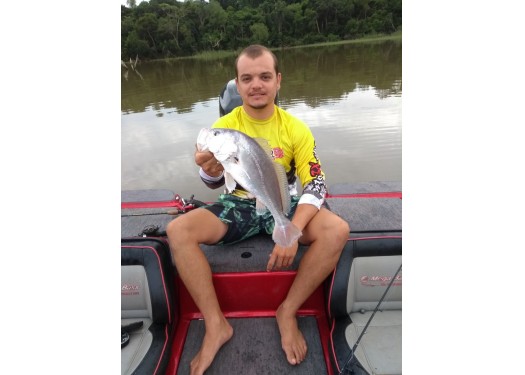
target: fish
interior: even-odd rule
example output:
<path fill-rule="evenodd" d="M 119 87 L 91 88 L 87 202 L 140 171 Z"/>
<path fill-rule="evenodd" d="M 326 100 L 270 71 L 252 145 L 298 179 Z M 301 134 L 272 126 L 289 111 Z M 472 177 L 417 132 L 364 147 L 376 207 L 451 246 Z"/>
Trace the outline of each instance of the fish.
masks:
<path fill-rule="evenodd" d="M 260 138 L 253 138 L 238 130 L 218 128 L 202 128 L 197 139 L 197 147 L 199 151 L 210 151 L 223 166 L 226 189 L 230 193 L 235 189 L 237 182 L 256 198 L 256 213 L 261 215 L 269 210 L 275 221 L 272 238 L 275 243 L 283 247 L 290 247 L 303 234 L 286 216 L 290 210 L 291 204 L 286 173 L 283 166 L 273 160 L 271 153 L 271 148 L 267 140 Z"/>

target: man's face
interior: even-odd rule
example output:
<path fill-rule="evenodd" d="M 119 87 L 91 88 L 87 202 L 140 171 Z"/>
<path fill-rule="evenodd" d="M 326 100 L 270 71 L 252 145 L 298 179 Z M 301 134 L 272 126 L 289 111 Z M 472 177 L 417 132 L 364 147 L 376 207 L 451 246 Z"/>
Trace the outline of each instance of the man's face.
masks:
<path fill-rule="evenodd" d="M 274 62 L 272 56 L 265 51 L 262 55 L 254 59 L 244 55 L 239 58 L 237 66 L 238 74 L 236 81 L 238 90 L 242 98 L 244 105 L 255 110 L 263 110 L 266 108 L 273 108 L 274 100 L 280 87 L 281 74 L 276 74 L 274 67 Z"/>

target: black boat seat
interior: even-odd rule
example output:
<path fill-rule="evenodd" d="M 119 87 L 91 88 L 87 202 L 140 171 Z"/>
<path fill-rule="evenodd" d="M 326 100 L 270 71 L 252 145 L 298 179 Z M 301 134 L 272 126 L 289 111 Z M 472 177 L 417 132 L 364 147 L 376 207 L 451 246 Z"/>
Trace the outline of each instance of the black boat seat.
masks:
<path fill-rule="evenodd" d="M 137 374 L 164 374 L 169 361 L 171 346 L 173 339 L 174 316 L 173 312 L 172 275 L 170 268 L 171 258 L 168 245 L 161 239 L 123 239 L 121 245 L 121 327 L 142 321 L 142 326 L 129 332 L 129 340 L 123 341 L 123 346 L 121 350 L 121 375 Z"/>
<path fill-rule="evenodd" d="M 389 375 L 402 374 L 402 279 L 400 271 L 378 309 L 361 339 L 352 358 L 352 349 L 393 277 L 402 263 L 401 246 L 401 238 L 374 238 L 362 238 L 350 240 L 345 248 L 332 277 L 328 304 L 332 327 L 330 344 L 331 360 L 338 372 L 351 368 L 354 374 Z"/>

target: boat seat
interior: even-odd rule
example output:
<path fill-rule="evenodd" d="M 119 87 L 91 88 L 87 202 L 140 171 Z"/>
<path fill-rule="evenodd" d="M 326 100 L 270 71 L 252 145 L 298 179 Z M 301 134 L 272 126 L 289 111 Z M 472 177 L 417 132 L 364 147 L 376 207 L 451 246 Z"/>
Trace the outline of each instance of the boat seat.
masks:
<path fill-rule="evenodd" d="M 168 365 L 174 332 L 173 294 L 172 289 L 173 279 L 169 247 L 165 241 L 160 239 L 151 239 L 138 238 L 134 239 L 122 239 L 121 246 L 121 327 L 142 322 L 142 326 L 129 332 L 129 341 L 125 341 L 121 350 L 121 375 L 127 375 L 131 374 L 140 375 L 164 374 Z"/>
<path fill-rule="evenodd" d="M 328 308 L 331 324 L 330 351 L 332 363 L 339 373 L 351 369 L 354 374 L 387 375 L 402 374 L 402 279 L 400 271 L 378 309 L 361 339 L 352 358 L 352 349 L 366 325 L 389 284 L 402 262 L 401 245 L 401 237 L 383 237 L 358 238 L 348 241 L 332 276 L 328 296 Z"/>

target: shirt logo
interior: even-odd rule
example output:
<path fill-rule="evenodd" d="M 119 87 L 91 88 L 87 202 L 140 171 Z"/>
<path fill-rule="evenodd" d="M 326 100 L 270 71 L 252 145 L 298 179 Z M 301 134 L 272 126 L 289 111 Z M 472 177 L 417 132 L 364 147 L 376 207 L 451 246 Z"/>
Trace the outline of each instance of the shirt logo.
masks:
<path fill-rule="evenodd" d="M 272 149 L 272 155 L 273 159 L 279 159 L 284 157 L 284 153 L 282 149 L 278 147 Z"/>
<path fill-rule="evenodd" d="M 310 175 L 313 177 L 320 176 L 321 174 L 321 167 L 319 163 L 317 163 L 309 162 L 310 168 Z"/>

